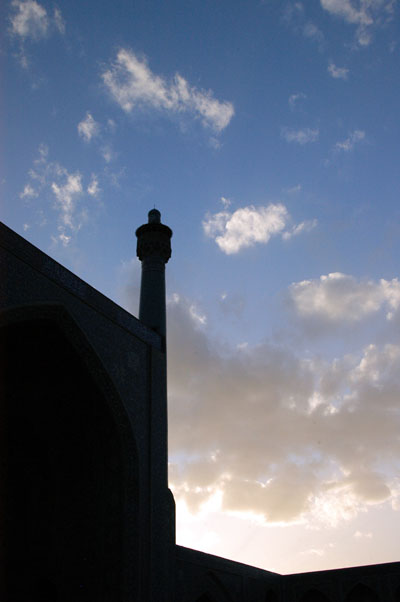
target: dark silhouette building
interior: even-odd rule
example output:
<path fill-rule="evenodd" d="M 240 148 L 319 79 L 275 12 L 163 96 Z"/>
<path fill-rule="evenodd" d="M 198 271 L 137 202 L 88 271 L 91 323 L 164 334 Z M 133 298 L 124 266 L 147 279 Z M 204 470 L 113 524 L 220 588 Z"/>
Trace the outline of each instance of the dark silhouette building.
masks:
<path fill-rule="evenodd" d="M 167 417 L 165 319 L 165 265 L 171 254 L 171 230 L 161 223 L 159 211 L 151 210 L 148 223 L 137 229 L 137 253 L 142 262 L 140 319 L 135 318 L 5 226 L 0 224 L 0 566 L 0 602 L 400 602 L 400 563 L 395 563 L 283 576 L 175 545 L 175 509 L 167 478 Z"/>

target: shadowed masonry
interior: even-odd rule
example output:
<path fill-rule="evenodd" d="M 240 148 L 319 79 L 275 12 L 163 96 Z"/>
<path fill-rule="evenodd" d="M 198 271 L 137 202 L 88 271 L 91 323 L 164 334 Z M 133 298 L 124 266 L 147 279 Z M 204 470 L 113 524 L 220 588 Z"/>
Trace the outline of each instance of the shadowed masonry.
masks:
<path fill-rule="evenodd" d="M 400 602 L 400 563 L 283 576 L 175 545 L 175 509 L 167 478 L 167 418 L 165 322 L 165 265 L 171 254 L 171 230 L 161 223 L 160 212 L 151 210 L 148 223 L 137 229 L 138 255 L 143 264 L 139 321 L 3 225 L 0 226 L 1 436 L 1 600 L 13 602 L 240 602 Z"/>

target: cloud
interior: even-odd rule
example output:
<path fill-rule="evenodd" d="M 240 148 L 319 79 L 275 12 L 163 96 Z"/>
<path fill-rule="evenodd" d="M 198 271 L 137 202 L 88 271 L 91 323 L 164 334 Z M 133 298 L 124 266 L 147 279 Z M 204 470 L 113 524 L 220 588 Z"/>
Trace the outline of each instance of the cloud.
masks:
<path fill-rule="evenodd" d="M 219 150 L 222 146 L 220 139 L 216 136 L 210 136 L 209 141 L 209 146 L 215 150 Z"/>
<path fill-rule="evenodd" d="M 292 110 L 296 107 L 296 105 L 300 100 L 304 100 L 307 98 L 306 94 L 300 92 L 291 95 L 288 100 L 289 105 Z"/>
<path fill-rule="evenodd" d="M 129 113 L 135 108 L 148 108 L 170 112 L 174 114 L 188 113 L 196 118 L 200 118 L 204 126 L 210 127 L 216 132 L 221 132 L 230 122 L 234 114 L 234 108 L 231 102 L 215 100 L 211 91 L 199 90 L 189 85 L 187 81 L 177 73 L 171 81 L 167 81 L 164 77 L 154 74 L 150 69 L 145 59 L 141 59 L 128 49 L 120 49 L 114 62 L 111 67 L 103 72 L 102 77 L 105 84 L 114 99 L 125 112 Z"/>
<path fill-rule="evenodd" d="M 222 508 L 227 511 L 259 514 L 268 522 L 319 521 L 334 524 L 352 517 L 368 505 L 382 502 L 391 496 L 390 475 L 376 470 L 376 463 L 396 464 L 400 451 L 400 444 L 396 435 L 399 428 L 400 346 L 366 349 L 341 372 L 334 371 L 334 364 L 326 364 L 323 370 L 315 363 L 304 361 L 288 350 L 266 343 L 254 348 L 234 351 L 228 356 L 218 351 L 218 347 L 196 323 L 190 313 L 190 302 L 178 296 L 169 303 L 169 352 L 170 446 L 172 485 L 178 499 L 183 497 L 193 512 L 219 491 L 222 496 Z M 321 393 L 319 382 L 323 373 L 336 381 L 336 397 L 332 399 Z M 318 391 L 321 403 L 315 407 L 309 402 Z M 376 377 L 372 381 L 369 370 L 372 366 Z"/>
<path fill-rule="evenodd" d="M 97 177 L 96 175 L 92 174 L 91 180 L 87 188 L 87 191 L 90 196 L 96 197 L 100 194 L 100 189 Z"/>
<path fill-rule="evenodd" d="M 354 533 L 353 537 L 358 538 L 365 538 L 372 539 L 373 536 L 372 532 L 362 532 L 358 530 Z"/>
<path fill-rule="evenodd" d="M 109 118 L 107 121 L 107 126 L 108 130 L 112 133 L 115 133 L 117 127 L 115 122 L 113 119 Z"/>
<path fill-rule="evenodd" d="M 342 79 L 347 80 L 348 78 L 349 69 L 345 68 L 340 68 L 335 65 L 331 62 L 328 67 L 328 71 L 333 78 L 338 79 Z"/>
<path fill-rule="evenodd" d="M 65 34 L 65 22 L 62 16 L 60 9 L 56 6 L 54 9 L 54 23 L 56 28 L 59 32 L 61 35 Z"/>
<path fill-rule="evenodd" d="M 297 185 L 291 187 L 284 190 L 286 193 L 290 194 L 294 194 L 300 192 L 302 188 L 302 186 L 301 184 L 297 184 Z"/>
<path fill-rule="evenodd" d="M 344 152 L 352 151 L 357 143 L 365 139 L 365 131 L 359 130 L 353 130 L 348 137 L 348 138 L 343 141 L 336 143 L 334 149 L 337 151 L 346 151 Z"/>
<path fill-rule="evenodd" d="M 9 32 L 14 39 L 18 40 L 19 50 L 16 56 L 24 69 L 27 69 L 29 65 L 29 60 L 25 47 L 27 42 L 31 41 L 37 42 L 48 37 L 51 31 L 57 30 L 61 34 L 65 34 L 65 23 L 59 9 L 55 7 L 53 17 L 49 16 L 46 8 L 34 0 L 12 0 L 10 5 L 12 13 L 9 18 L 10 27 Z"/>
<path fill-rule="evenodd" d="M 321 6 L 330 13 L 343 18 L 349 23 L 362 24 L 368 25 L 372 23 L 372 18 L 369 14 L 369 5 L 381 5 L 382 1 L 371 0 L 373 2 L 366 2 L 363 0 L 356 1 L 355 3 L 358 8 L 353 7 L 355 1 L 349 0 L 321 0 Z"/>
<path fill-rule="evenodd" d="M 391 319 L 400 306 L 400 283 L 397 278 L 390 280 L 381 279 L 377 282 L 370 280 L 358 280 L 352 276 L 337 272 L 322 276 L 318 279 L 306 280 L 292 284 L 289 290 L 291 299 L 298 315 L 302 317 L 322 321 L 333 324 L 351 323 L 358 322 L 382 309 L 386 309 L 386 318 Z"/>
<path fill-rule="evenodd" d="M 220 200 L 225 209 L 226 209 L 230 206 L 232 202 L 231 200 L 227 198 L 222 196 Z"/>
<path fill-rule="evenodd" d="M 60 212 L 62 224 L 74 230 L 77 226 L 74 221 L 74 217 L 77 199 L 82 195 L 83 190 L 82 181 L 82 175 L 78 172 L 70 173 L 64 168 L 59 167 L 57 175 L 64 181 L 61 185 L 54 181 L 51 184 L 51 189 L 54 194 L 57 206 Z"/>
<path fill-rule="evenodd" d="M 286 347 L 266 343 L 229 350 L 222 348 L 197 317 L 196 302 L 174 293 L 168 300 L 168 350 L 170 483 L 178 503 L 184 500 L 190 512 L 198 512 L 214 499 L 219 498 L 223 511 L 256 516 L 269 523 L 286 523 L 302 521 L 313 526 L 335 525 L 351 519 L 372 505 L 390 501 L 397 505 L 399 487 L 392 474 L 397 474 L 400 449 L 398 434 L 400 427 L 400 345 L 369 345 L 358 353 L 331 361 L 303 358 Z M 123 266 L 123 305 L 136 313 L 139 293 L 140 265 L 136 258 Z"/>
<path fill-rule="evenodd" d="M 106 145 L 101 148 L 101 151 L 100 151 L 103 158 L 106 163 L 110 163 L 113 159 L 115 156 L 115 154 L 112 149 L 110 145 Z"/>
<path fill-rule="evenodd" d="M 356 38 L 359 45 L 366 46 L 370 44 L 371 40 L 371 30 L 378 25 L 392 17 L 395 2 L 392 0 L 320 0 L 322 8 L 337 17 L 342 18 L 345 22 L 356 26 Z"/>
<path fill-rule="evenodd" d="M 26 198 L 34 198 L 38 196 L 38 192 L 34 189 L 32 185 L 28 183 L 29 184 L 26 184 L 23 190 L 19 195 L 21 199 Z"/>
<path fill-rule="evenodd" d="M 301 553 L 304 555 L 318 556 L 321 557 L 325 555 L 325 551 L 323 549 L 315 548 L 311 548 Z"/>
<path fill-rule="evenodd" d="M 280 518 L 284 515 L 297 513 L 298 503 L 287 502 L 274 511 L 274 501 L 286 487 L 284 475 L 265 492 L 254 476 L 259 470 L 255 467 L 248 473 L 244 465 L 247 461 L 240 451 L 247 435 L 248 421 L 256 420 L 262 405 L 264 379 L 272 377 L 270 390 L 271 400 L 276 392 L 274 385 L 278 381 L 271 375 L 283 368 L 278 353 L 260 348 L 260 358 L 274 357 L 273 366 L 262 360 L 259 366 L 253 365 L 242 351 L 229 360 L 224 360 L 212 346 L 203 331 L 198 328 L 189 311 L 191 303 L 183 298 L 175 299 L 169 304 L 169 337 L 170 387 L 172 422 L 170 449 L 171 455 L 184 451 L 186 456 L 198 459 L 188 463 L 177 471 L 175 482 L 176 487 L 185 484 L 188 488 L 186 498 L 190 506 L 196 505 L 198 496 L 195 491 L 198 486 L 202 488 L 206 498 L 217 489 L 224 489 L 224 505 L 226 509 L 242 511 L 270 507 L 274 515 Z M 251 419 L 248 412 L 240 418 L 244 432 L 234 441 L 240 431 L 235 424 L 246 404 L 251 398 L 254 413 Z M 257 446 L 264 447 L 258 433 L 253 431 L 253 449 L 248 450 L 253 460 Z M 226 400 L 231 397 L 232 403 L 232 413 L 224 418 Z M 194 429 L 192 443 L 188 442 L 189 429 L 198 418 L 200 422 Z M 208 434 L 204 433 L 207 420 L 211 420 Z M 262 453 L 256 462 L 258 466 L 264 462 Z M 299 383 L 299 390 L 308 385 Z M 252 381 L 255 388 L 249 387 Z M 288 358 L 287 369 L 291 362 Z M 292 365 L 294 375 L 296 368 Z"/>
<path fill-rule="evenodd" d="M 320 43 L 324 42 L 324 36 L 322 32 L 315 24 L 311 22 L 306 22 L 308 23 L 305 23 L 302 30 L 303 32 L 304 37 L 314 40 Z"/>
<path fill-rule="evenodd" d="M 70 171 L 59 163 L 48 160 L 48 148 L 44 145 L 40 145 L 38 155 L 29 171 L 29 180 L 20 195 L 21 198 L 37 199 L 33 207 L 37 212 L 39 219 L 39 225 L 44 225 L 48 220 L 43 221 L 43 204 L 48 202 L 57 215 L 55 229 L 56 233 L 52 235 L 52 241 L 59 242 L 64 246 L 68 246 L 81 228 L 89 220 L 89 207 L 84 202 L 88 195 L 93 197 L 99 195 L 100 189 L 97 177 L 92 175 L 89 183 L 85 185 L 85 178 L 78 170 Z M 50 217 L 50 213 L 46 210 L 46 216 Z"/>
<path fill-rule="evenodd" d="M 90 142 L 92 138 L 98 135 L 100 130 L 100 126 L 94 119 L 90 112 L 87 112 L 85 118 L 79 123 L 77 127 L 79 135 L 87 142 Z"/>
<path fill-rule="evenodd" d="M 307 220 L 293 226 L 291 230 L 283 232 L 282 237 L 284 240 L 288 240 L 294 236 L 296 236 L 304 232 L 308 232 L 315 228 L 317 224 L 317 220 L 315 219 L 313 220 Z"/>
<path fill-rule="evenodd" d="M 315 23 L 306 20 L 304 5 L 300 2 L 292 2 L 287 4 L 284 10 L 284 21 L 291 26 L 295 33 L 299 33 L 304 37 L 312 41 L 318 42 L 319 46 L 321 47 L 324 40 L 324 34 Z"/>
<path fill-rule="evenodd" d="M 45 7 L 34 0 L 12 0 L 11 5 L 14 12 L 10 17 L 10 30 L 11 34 L 18 37 L 23 41 L 29 39 L 36 41 L 47 37 L 52 27 L 58 30 L 59 33 L 65 34 L 65 24 L 60 10 L 56 6 L 54 9 L 54 14 L 53 18 L 49 17 Z"/>
<path fill-rule="evenodd" d="M 13 0 L 11 5 L 16 12 L 10 17 L 11 25 L 11 33 L 22 38 L 31 38 L 35 40 L 46 37 L 49 27 L 49 20 L 46 9 L 34 0 Z"/>
<path fill-rule="evenodd" d="M 272 203 L 265 207 L 256 207 L 252 205 L 240 208 L 233 212 L 225 210 L 212 215 L 208 213 L 202 223 L 204 232 L 208 237 L 213 238 L 221 250 L 228 255 L 238 253 L 241 249 L 253 246 L 257 243 L 267 244 L 272 236 L 279 234 L 286 240 L 303 232 L 309 231 L 316 225 L 316 221 L 305 221 L 288 229 L 291 219 L 286 207 L 280 203 L 276 204 Z"/>
<path fill-rule="evenodd" d="M 293 142 L 302 145 L 304 145 L 308 143 L 317 141 L 319 137 L 319 130 L 317 129 L 306 128 L 297 130 L 294 130 L 286 127 L 281 129 L 281 135 L 287 142 L 291 143 Z"/>
<path fill-rule="evenodd" d="M 221 250 L 227 254 L 233 254 L 244 248 L 252 246 L 256 243 L 267 243 L 273 235 L 282 232 L 286 226 L 289 216 L 286 208 L 281 204 L 271 204 L 266 207 L 261 207 L 257 208 L 251 205 L 247 207 L 241 208 L 232 213 L 228 211 L 224 211 L 211 215 L 207 215 L 203 223 L 203 227 L 205 234 L 209 237 L 213 238 Z"/>

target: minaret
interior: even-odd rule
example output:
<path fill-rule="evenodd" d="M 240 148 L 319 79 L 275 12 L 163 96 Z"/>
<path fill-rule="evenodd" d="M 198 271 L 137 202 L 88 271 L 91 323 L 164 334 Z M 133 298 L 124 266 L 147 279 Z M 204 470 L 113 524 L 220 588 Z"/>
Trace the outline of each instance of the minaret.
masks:
<path fill-rule="evenodd" d="M 161 214 L 156 208 L 148 212 L 148 223 L 141 226 L 136 230 L 137 242 L 137 255 L 142 263 L 142 269 L 139 314 L 139 319 L 146 325 L 161 335 L 161 349 L 150 345 L 148 354 L 149 362 L 148 382 L 149 400 L 148 406 L 149 416 L 148 465 L 149 487 L 148 509 L 150 524 L 149 557 L 152 575 L 157 575 L 157 579 L 151 581 L 146 599 L 150 602 L 172 602 L 174 585 L 175 565 L 175 506 L 172 494 L 168 488 L 167 399 L 166 312 L 165 266 L 171 255 L 171 244 L 172 230 L 161 222 Z"/>
<path fill-rule="evenodd" d="M 148 223 L 141 226 L 136 230 L 137 242 L 137 255 L 142 263 L 142 270 L 139 315 L 141 321 L 165 338 L 166 334 L 166 312 L 165 289 L 165 266 L 171 255 L 171 247 L 170 240 L 172 236 L 172 230 L 167 226 L 161 223 L 161 213 L 155 208 L 148 212 Z"/>

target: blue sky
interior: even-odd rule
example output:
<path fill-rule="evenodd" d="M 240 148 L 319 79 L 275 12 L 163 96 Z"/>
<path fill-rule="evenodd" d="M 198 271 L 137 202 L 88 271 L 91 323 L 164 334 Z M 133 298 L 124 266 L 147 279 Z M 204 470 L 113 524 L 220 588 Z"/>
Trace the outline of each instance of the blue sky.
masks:
<path fill-rule="evenodd" d="M 399 159 L 399 6 L 397 0 L 227 1 L 48 2 L 32 0 L 3 2 L 1 54 L 3 78 L 1 220 L 111 298 L 136 314 L 140 267 L 136 259 L 134 231 L 155 204 L 173 231 L 173 257 L 168 265 L 170 458 L 170 478 L 177 502 L 178 543 L 285 573 L 399 559 L 394 525 L 400 508 L 400 404 Z"/>

